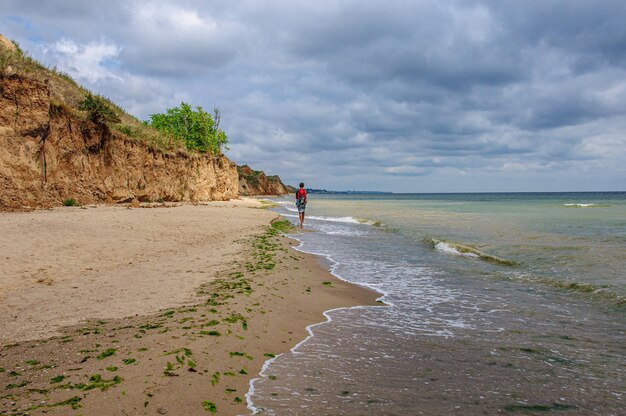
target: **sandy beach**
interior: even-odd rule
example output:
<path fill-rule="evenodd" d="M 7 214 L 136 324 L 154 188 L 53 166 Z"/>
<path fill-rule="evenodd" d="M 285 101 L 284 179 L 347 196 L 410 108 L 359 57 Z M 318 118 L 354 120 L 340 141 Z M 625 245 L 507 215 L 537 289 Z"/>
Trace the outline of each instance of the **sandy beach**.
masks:
<path fill-rule="evenodd" d="M 188 415 L 215 414 L 231 415 L 247 413 L 245 397 L 250 379 L 257 375 L 266 359 L 286 351 L 306 337 L 305 326 L 323 320 L 322 312 L 335 307 L 374 304 L 378 294 L 333 278 L 318 258 L 291 249 L 296 242 L 281 236 L 282 228 L 268 226 L 279 216 L 262 208 L 262 203 L 252 198 L 227 202 L 173 206 L 144 205 L 139 208 L 113 206 L 70 207 L 24 213 L 0 213 L 0 242 L 1 250 L 0 289 L 0 414 L 105 415 Z"/>

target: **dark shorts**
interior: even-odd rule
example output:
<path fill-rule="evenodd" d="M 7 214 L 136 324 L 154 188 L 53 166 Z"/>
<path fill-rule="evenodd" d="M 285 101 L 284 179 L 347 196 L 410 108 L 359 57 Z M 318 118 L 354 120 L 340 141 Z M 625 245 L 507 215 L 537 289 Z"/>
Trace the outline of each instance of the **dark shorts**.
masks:
<path fill-rule="evenodd" d="M 298 209 L 299 214 L 300 213 L 304 213 L 305 212 L 306 204 L 296 204 Z"/>

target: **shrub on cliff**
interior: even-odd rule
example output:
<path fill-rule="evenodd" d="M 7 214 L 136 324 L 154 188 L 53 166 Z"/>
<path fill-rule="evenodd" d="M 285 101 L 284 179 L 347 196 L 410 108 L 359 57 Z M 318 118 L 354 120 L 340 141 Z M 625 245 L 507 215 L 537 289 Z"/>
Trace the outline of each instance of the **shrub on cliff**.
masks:
<path fill-rule="evenodd" d="M 120 122 L 119 118 L 103 97 L 89 93 L 83 101 L 79 105 L 79 110 L 86 111 L 90 120 L 98 124 L 106 124 L 107 122 L 116 123 Z"/>
<path fill-rule="evenodd" d="M 218 109 L 214 109 L 214 116 L 206 112 L 198 105 L 194 111 L 189 104 L 182 102 L 180 106 L 167 109 L 165 114 L 152 114 L 146 124 L 183 142 L 188 149 L 203 152 L 209 152 L 212 154 L 219 154 L 222 148 L 228 141 L 225 132 L 219 129 L 220 113 Z"/>

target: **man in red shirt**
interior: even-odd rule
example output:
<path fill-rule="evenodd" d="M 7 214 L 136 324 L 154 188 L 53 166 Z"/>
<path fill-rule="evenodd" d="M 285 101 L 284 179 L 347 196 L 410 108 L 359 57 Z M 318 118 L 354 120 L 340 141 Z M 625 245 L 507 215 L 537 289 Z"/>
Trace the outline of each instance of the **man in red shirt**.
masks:
<path fill-rule="evenodd" d="M 299 184 L 300 189 L 297 190 L 296 195 L 296 205 L 298 208 L 300 223 L 300 228 L 303 228 L 303 224 L 304 220 L 307 197 L 306 191 L 304 188 L 304 182 Z"/>

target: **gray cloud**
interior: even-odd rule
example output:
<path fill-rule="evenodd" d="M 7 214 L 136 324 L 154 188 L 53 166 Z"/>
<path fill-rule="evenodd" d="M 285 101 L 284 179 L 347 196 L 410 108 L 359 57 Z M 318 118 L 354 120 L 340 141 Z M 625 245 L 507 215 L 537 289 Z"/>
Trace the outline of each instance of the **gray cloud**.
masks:
<path fill-rule="evenodd" d="M 317 187 L 421 191 L 593 189 L 622 189 L 626 179 L 626 30 L 626 4 L 622 1 L 583 2 L 532 0 L 517 3 L 482 0 L 467 1 L 331 1 L 314 3 L 301 1 L 229 2 L 162 1 L 150 2 L 114 0 L 99 8 L 81 1 L 50 1 L 6 0 L 0 6 L 0 25 L 36 57 L 66 70 L 89 87 L 116 100 L 141 119 L 184 100 L 210 109 L 219 104 L 232 143 L 229 155 L 238 162 L 277 173 L 292 183 L 302 180 Z M 59 41 L 74 47 L 61 51 Z"/>

